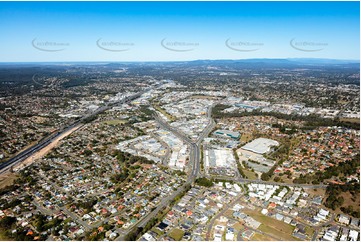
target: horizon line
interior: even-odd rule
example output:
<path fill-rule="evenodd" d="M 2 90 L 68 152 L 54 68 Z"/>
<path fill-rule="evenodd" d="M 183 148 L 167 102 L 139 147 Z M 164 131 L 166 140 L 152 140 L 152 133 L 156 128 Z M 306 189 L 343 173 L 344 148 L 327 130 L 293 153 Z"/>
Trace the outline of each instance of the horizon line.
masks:
<path fill-rule="evenodd" d="M 0 64 L 13 63 L 97 63 L 101 62 L 112 63 L 141 63 L 170 62 L 183 62 L 204 61 L 228 61 L 249 60 L 316 60 L 337 61 L 347 61 L 360 62 L 360 59 L 348 59 L 326 58 L 305 57 L 299 58 L 295 57 L 283 58 L 270 58 L 267 57 L 263 58 L 254 58 L 226 59 L 228 58 L 222 59 L 202 59 L 180 60 L 148 60 L 140 61 L 142 60 L 136 61 L 120 61 L 122 60 L 116 61 L 101 60 L 97 61 L 0 61 Z"/>

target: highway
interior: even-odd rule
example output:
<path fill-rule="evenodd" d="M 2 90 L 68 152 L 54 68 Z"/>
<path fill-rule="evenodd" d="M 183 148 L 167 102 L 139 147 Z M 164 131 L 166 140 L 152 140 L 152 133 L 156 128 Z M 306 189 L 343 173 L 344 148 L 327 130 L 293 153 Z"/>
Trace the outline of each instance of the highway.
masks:
<path fill-rule="evenodd" d="M 167 122 L 163 119 L 155 112 L 153 114 L 154 118 L 160 127 L 171 132 L 180 139 L 184 142 L 189 145 L 190 149 L 190 156 L 189 167 L 191 167 L 186 183 L 161 201 L 161 202 L 153 211 L 148 214 L 142 219 L 132 226 L 125 231 L 119 229 L 117 230 L 120 235 L 116 240 L 118 241 L 122 241 L 125 239 L 125 235 L 129 233 L 133 228 L 138 227 L 144 227 L 150 220 L 158 215 L 160 211 L 164 209 L 172 202 L 174 198 L 180 194 L 185 190 L 187 185 L 191 185 L 200 174 L 200 146 L 204 138 L 208 136 L 210 132 L 214 129 L 215 123 L 211 116 L 211 112 L 213 107 L 213 105 L 209 107 L 208 112 L 209 123 L 203 131 L 195 142 L 193 141 L 183 133 L 173 127 Z M 288 184 L 258 180 L 254 180 L 241 178 L 233 179 L 235 178 L 229 178 L 235 181 L 241 183 L 252 183 L 267 184 L 285 186 L 294 186 L 308 188 L 324 188 L 328 186 L 326 185 L 292 184 Z M 263 233 L 260 231 L 255 231 L 261 234 Z"/>
<path fill-rule="evenodd" d="M 214 127 L 215 123 L 211 116 L 212 106 L 210 106 L 208 110 L 208 116 L 210 120 L 209 124 L 206 127 L 195 142 L 190 139 L 184 134 L 173 127 L 159 116 L 155 111 L 153 114 L 154 118 L 161 128 L 169 131 L 179 138 L 184 142 L 189 145 L 190 149 L 190 164 L 191 170 L 187 179 L 186 183 L 161 201 L 159 205 L 151 212 L 131 227 L 125 231 L 119 230 L 116 231 L 121 235 L 115 240 L 120 241 L 125 241 L 125 235 L 129 233 L 134 227 L 144 227 L 148 223 L 150 219 L 156 217 L 160 211 L 164 209 L 180 194 L 185 191 L 187 186 L 192 184 L 195 180 L 199 174 L 200 168 L 200 145 L 204 138 L 207 137 Z"/>
<path fill-rule="evenodd" d="M 129 233 L 134 227 L 144 227 L 148 223 L 150 219 L 156 217 L 160 211 L 164 209 L 180 194 L 186 189 L 187 185 L 191 185 L 195 180 L 199 174 L 200 164 L 200 150 L 199 145 L 202 141 L 204 137 L 208 136 L 209 132 L 213 129 L 214 125 L 214 121 L 212 119 L 211 121 L 199 137 L 195 143 L 184 134 L 171 126 L 164 120 L 154 111 L 153 116 L 160 127 L 171 132 L 180 139 L 184 142 L 189 145 L 190 149 L 190 165 L 192 168 L 190 173 L 185 184 L 177 189 L 177 190 L 162 200 L 154 210 L 146 215 L 146 216 L 125 231 L 118 230 L 117 232 L 122 234 L 115 240 L 118 241 L 125 241 L 125 235 Z"/>
<path fill-rule="evenodd" d="M 80 121 L 76 121 L 76 122 L 65 128 L 61 129 L 61 131 L 59 131 L 50 135 L 45 138 L 44 138 L 36 144 L 21 152 L 12 158 L 7 161 L 0 164 L 0 174 L 1 174 L 9 170 L 11 166 L 15 165 L 21 162 L 35 153 L 48 145 L 57 138 L 63 134 L 74 128 L 76 126 L 80 124 Z"/>
<path fill-rule="evenodd" d="M 201 161 L 200 160 L 200 151 L 201 153 L 200 147 L 203 140 L 203 139 L 207 137 L 214 128 L 216 126 L 215 122 L 212 117 L 212 110 L 215 104 L 214 104 L 210 106 L 209 107 L 207 111 L 207 116 L 209 120 L 209 124 L 206 127 L 202 132 L 198 138 L 194 147 L 193 147 L 195 151 L 195 157 L 197 161 L 195 164 L 195 168 L 193 171 L 194 175 L 198 177 L 198 176 L 202 175 L 200 173 L 200 162 L 203 162 Z"/>
<path fill-rule="evenodd" d="M 0 164 L 0 174 L 1 174 L 9 170 L 13 166 L 21 162 L 35 153 L 47 146 L 57 138 L 81 123 L 117 105 L 129 102 L 139 97 L 146 92 L 147 92 L 153 88 L 148 88 L 147 89 L 127 97 L 119 101 L 111 102 L 104 106 L 99 108 L 93 112 L 87 114 L 73 123 L 67 126 L 60 128 L 57 132 L 53 133 L 39 141 L 38 143 L 30 147 L 11 158 L 5 162 Z M 160 85 L 153 87 L 156 88 L 160 86 Z"/>
<path fill-rule="evenodd" d="M 134 227 L 143 227 L 148 223 L 150 219 L 156 217 L 160 211 L 165 209 L 174 199 L 177 196 L 186 190 L 186 187 L 193 184 L 196 178 L 200 176 L 200 162 L 201 153 L 200 146 L 204 138 L 208 136 L 210 132 L 215 128 L 215 123 L 211 116 L 212 109 L 214 105 L 208 107 L 207 115 L 209 120 L 209 122 L 206 127 L 195 141 L 192 140 L 183 133 L 173 127 L 159 116 L 155 111 L 153 115 L 155 120 L 159 125 L 162 128 L 171 132 L 188 145 L 190 149 L 189 168 L 189 172 L 188 177 L 185 183 L 175 191 L 161 201 L 156 208 L 135 224 L 126 230 L 117 229 L 117 232 L 121 235 L 115 240 L 124 240 L 124 236 L 128 234 Z M 20 153 L 6 162 L 1 164 L 0 165 L 0 174 L 10 169 L 11 166 L 21 162 L 35 153 L 45 147 L 61 135 L 71 129 L 85 121 L 90 120 L 97 115 L 117 105 L 129 102 L 139 97 L 153 88 L 148 88 L 147 89 L 125 98 L 119 101 L 113 102 L 99 108 L 93 112 L 87 114 L 73 123 L 46 137 L 33 146 Z M 241 178 L 229 178 L 232 180 L 241 183 L 255 183 L 276 185 L 285 186 L 295 186 L 307 188 L 324 188 L 328 185 L 290 184 L 288 184 L 258 180 L 254 180 Z M 85 222 L 81 221 L 64 207 L 60 208 L 70 216 L 77 221 L 87 229 L 91 229 L 91 226 L 87 225 Z M 159 86 L 153 87 L 156 88 Z"/>

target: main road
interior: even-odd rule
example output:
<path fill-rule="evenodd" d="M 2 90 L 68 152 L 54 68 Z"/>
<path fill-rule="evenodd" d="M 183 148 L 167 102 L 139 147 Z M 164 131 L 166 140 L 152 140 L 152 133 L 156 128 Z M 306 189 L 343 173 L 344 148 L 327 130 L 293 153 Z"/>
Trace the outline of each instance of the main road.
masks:
<path fill-rule="evenodd" d="M 187 181 L 191 183 L 200 175 L 200 145 L 204 138 L 208 136 L 215 126 L 215 123 L 211 116 L 212 109 L 214 105 L 208 106 L 207 115 L 209 123 L 199 136 L 196 141 L 192 140 L 183 133 L 173 127 L 163 119 L 156 113 L 154 113 L 154 117 L 156 121 L 162 128 L 167 130 L 171 132 L 190 146 L 190 162 L 191 171 Z"/>
<path fill-rule="evenodd" d="M 109 109 L 117 105 L 129 102 L 139 97 L 146 92 L 147 92 L 153 88 L 147 88 L 147 89 L 127 97 L 119 101 L 115 101 L 107 104 L 90 113 L 87 114 L 73 123 L 69 125 L 61 127 L 58 131 L 51 134 L 49 136 L 45 137 L 36 144 L 32 146 L 21 152 L 5 162 L 0 164 L 0 174 L 1 174 L 9 170 L 13 166 L 23 161 L 27 158 L 31 156 L 35 153 L 47 146 L 59 137 L 83 122 L 85 122 L 99 114 L 104 112 Z M 161 85 L 157 85 L 155 88 L 159 87 Z"/>
<path fill-rule="evenodd" d="M 158 215 L 160 211 L 164 210 L 177 196 L 181 194 L 186 190 L 187 186 L 191 185 L 195 180 L 199 174 L 200 166 L 200 150 L 199 146 L 204 138 L 207 137 L 214 127 L 215 123 L 211 116 L 211 111 L 213 106 L 210 106 L 208 110 L 208 116 L 210 121 L 206 127 L 195 142 L 193 141 L 183 133 L 173 127 L 163 119 L 155 112 L 153 114 L 154 118 L 160 127 L 171 132 L 180 139 L 184 142 L 190 146 L 190 156 L 189 167 L 191 167 L 186 183 L 185 183 L 174 192 L 162 200 L 154 210 L 146 215 L 146 216 L 131 227 L 124 231 L 124 230 L 119 229 L 116 231 L 120 234 L 116 240 L 117 241 L 124 241 L 126 236 L 133 228 L 138 227 L 144 227 L 150 220 Z"/>

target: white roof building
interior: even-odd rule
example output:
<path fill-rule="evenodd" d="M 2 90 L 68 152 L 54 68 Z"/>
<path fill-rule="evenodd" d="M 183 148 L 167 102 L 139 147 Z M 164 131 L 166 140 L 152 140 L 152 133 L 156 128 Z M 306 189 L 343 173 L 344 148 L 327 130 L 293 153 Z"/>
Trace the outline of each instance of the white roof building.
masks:
<path fill-rule="evenodd" d="M 235 184 L 233 185 L 236 191 L 239 192 L 241 191 L 241 189 L 239 185 L 237 184 Z"/>
<path fill-rule="evenodd" d="M 255 153 L 262 154 L 266 153 L 270 151 L 272 146 L 279 146 L 279 142 L 269 139 L 263 138 L 260 138 L 256 139 L 242 147 L 242 149 L 251 151 Z"/>
<path fill-rule="evenodd" d="M 320 215 L 324 216 L 328 216 L 329 215 L 329 211 L 327 210 L 321 209 L 319 212 Z"/>
<path fill-rule="evenodd" d="M 359 234 L 360 233 L 355 230 L 351 230 L 350 229 L 349 234 L 350 241 L 357 241 Z"/>
<path fill-rule="evenodd" d="M 227 232 L 225 238 L 227 241 L 233 241 L 234 237 L 234 232 L 231 230 L 227 230 Z"/>
<path fill-rule="evenodd" d="M 348 225 L 350 221 L 350 218 L 348 216 L 341 214 L 339 218 L 339 222 L 344 224 Z"/>

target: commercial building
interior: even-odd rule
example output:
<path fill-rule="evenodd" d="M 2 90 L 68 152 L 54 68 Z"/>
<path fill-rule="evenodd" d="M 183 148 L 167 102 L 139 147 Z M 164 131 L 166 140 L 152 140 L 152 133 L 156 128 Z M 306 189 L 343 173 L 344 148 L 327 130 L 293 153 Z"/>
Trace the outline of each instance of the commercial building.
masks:
<path fill-rule="evenodd" d="M 239 132 L 235 132 L 227 130 L 217 130 L 213 133 L 216 135 L 228 137 L 235 139 L 239 139 L 240 138 L 240 134 Z"/>
<path fill-rule="evenodd" d="M 242 147 L 242 149 L 251 151 L 258 154 L 264 154 L 270 152 L 272 147 L 275 146 L 279 146 L 279 142 L 277 142 L 277 141 L 265 138 L 259 138 L 257 139 L 256 139 Z"/>

